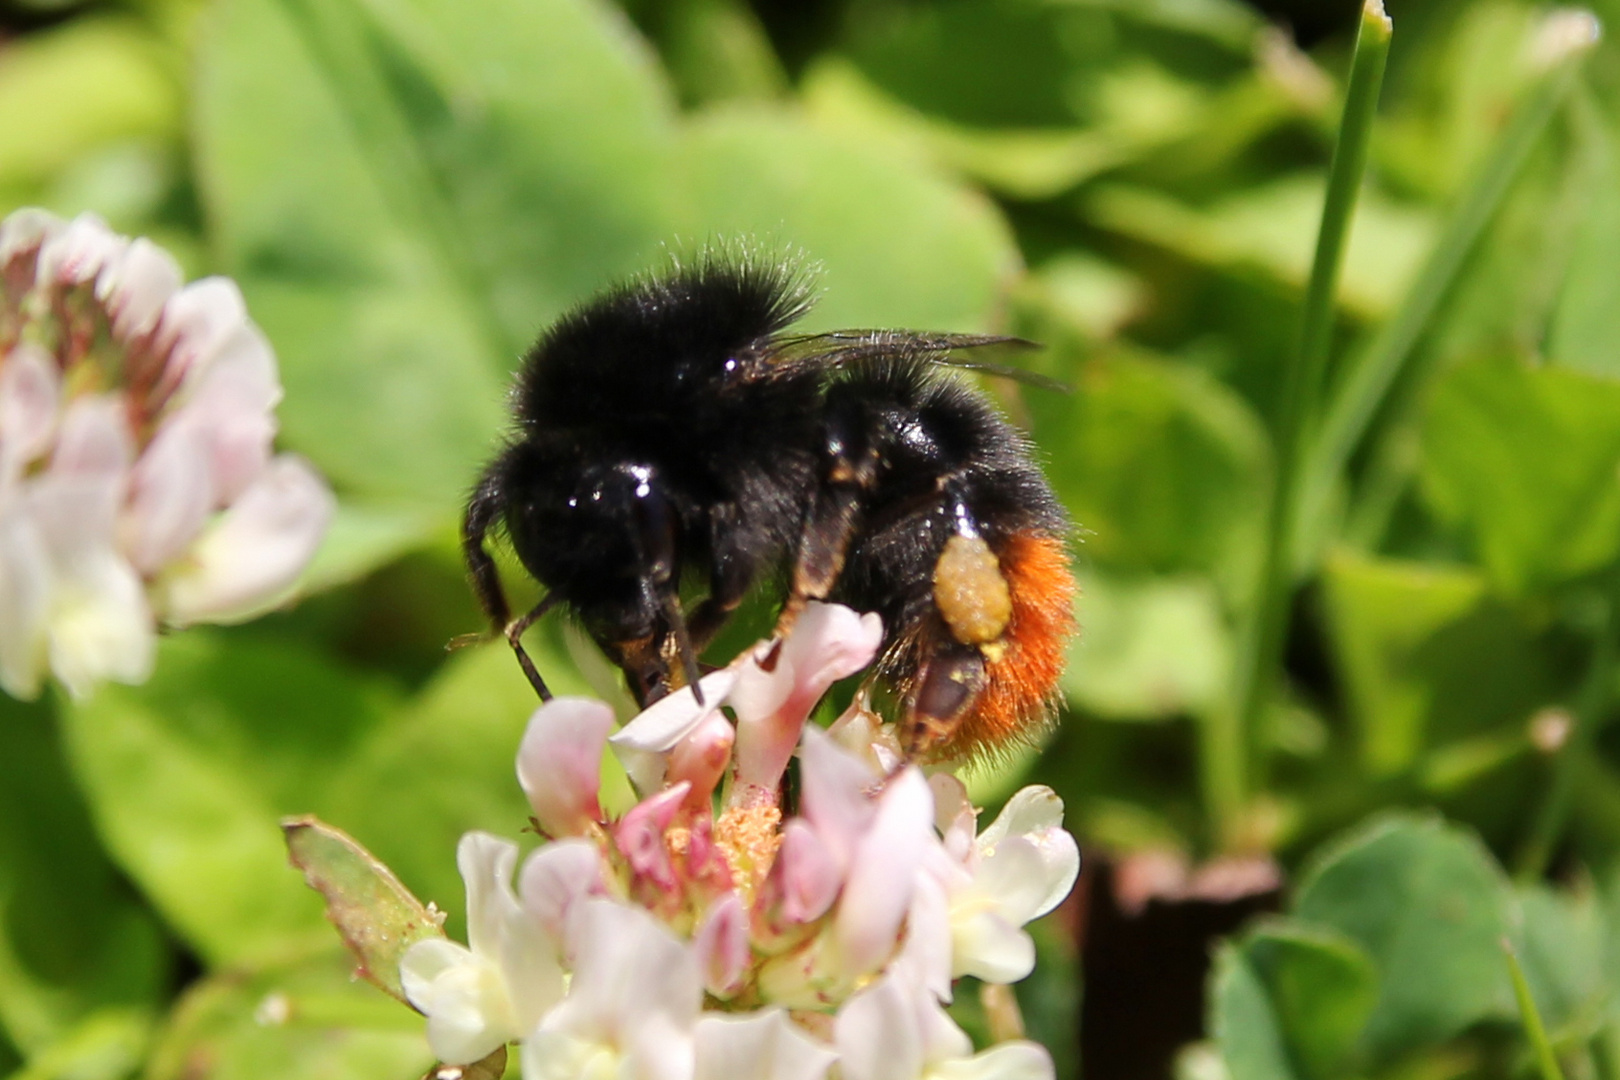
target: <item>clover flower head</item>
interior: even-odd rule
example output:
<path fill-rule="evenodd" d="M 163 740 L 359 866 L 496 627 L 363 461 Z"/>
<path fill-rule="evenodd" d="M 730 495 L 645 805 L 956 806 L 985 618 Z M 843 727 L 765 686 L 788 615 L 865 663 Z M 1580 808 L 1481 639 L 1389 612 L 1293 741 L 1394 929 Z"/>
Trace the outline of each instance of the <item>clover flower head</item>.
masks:
<path fill-rule="evenodd" d="M 958 974 L 1010 981 L 1028 974 L 1034 957 L 1022 925 L 1056 905 L 1074 883 L 1079 851 L 1060 825 L 1062 803 L 1046 788 L 1024 789 L 982 834 L 959 780 L 900 762 L 883 772 L 873 762 L 893 759 L 888 748 L 851 749 L 849 724 L 838 739 L 806 720 L 833 681 L 867 667 L 883 640 L 877 617 L 812 603 L 787 642 L 762 644 L 702 680 L 702 701 L 687 688 L 671 693 L 615 732 L 609 707 L 586 699 L 556 698 L 534 712 L 518 754 L 518 775 L 544 840 L 511 883 L 517 849 L 479 833 L 464 839 L 461 865 L 468 887 L 469 946 L 434 939 L 413 944 L 401 964 L 406 996 L 428 1019 L 428 1040 L 444 1062 L 469 1065 L 508 1040 L 521 1042 L 524 1080 L 820 1080 L 836 1065 L 845 1080 L 1050 1080 L 1051 1060 L 1036 1044 L 1014 1040 L 978 1053 L 942 1007 Z M 607 746 L 622 755 L 641 800 L 614 819 L 600 806 L 598 765 Z M 798 799 L 785 803 L 783 777 L 795 752 L 799 759 Z"/>
<path fill-rule="evenodd" d="M 208 278 L 186 285 L 172 257 L 147 240 L 118 236 L 91 214 L 67 222 L 38 210 L 21 210 L 0 221 L 0 689 L 20 698 L 37 695 L 47 669 L 79 696 L 104 679 L 140 683 L 151 671 L 157 626 L 234 621 L 256 614 L 283 598 L 313 554 L 332 513 L 333 499 L 320 478 L 299 458 L 270 455 L 280 391 L 273 351 L 246 314 L 241 295 L 229 278 Z"/>

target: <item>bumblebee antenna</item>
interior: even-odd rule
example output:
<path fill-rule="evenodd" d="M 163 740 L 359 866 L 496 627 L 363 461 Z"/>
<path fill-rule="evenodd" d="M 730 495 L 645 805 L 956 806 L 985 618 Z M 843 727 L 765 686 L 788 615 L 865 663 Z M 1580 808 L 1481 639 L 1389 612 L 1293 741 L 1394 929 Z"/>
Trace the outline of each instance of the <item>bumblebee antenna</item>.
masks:
<path fill-rule="evenodd" d="M 665 612 L 673 631 L 685 678 L 699 707 L 706 705 L 699 681 L 700 675 L 693 644 L 687 623 L 675 590 L 671 589 L 664 592 Z"/>

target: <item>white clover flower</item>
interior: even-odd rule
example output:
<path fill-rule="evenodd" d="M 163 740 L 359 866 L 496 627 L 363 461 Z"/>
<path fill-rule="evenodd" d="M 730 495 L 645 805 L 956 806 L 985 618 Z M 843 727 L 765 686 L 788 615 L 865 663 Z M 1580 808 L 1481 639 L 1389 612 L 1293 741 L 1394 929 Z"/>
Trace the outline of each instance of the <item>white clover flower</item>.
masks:
<path fill-rule="evenodd" d="M 401 967 L 408 999 L 428 1016 L 429 1042 L 448 1063 L 476 1061 L 506 1042 L 521 1042 L 524 1080 L 929 1080 L 1051 1080 L 1051 1059 L 1032 1042 L 1003 1043 L 978 1054 L 941 1008 L 959 974 L 1009 981 L 1028 973 L 1034 954 L 1022 924 L 1055 906 L 1074 884 L 1079 851 L 1060 825 L 1062 804 L 1047 788 L 1026 788 L 981 836 L 961 783 L 898 761 L 881 772 L 870 749 L 852 748 L 805 720 L 833 680 L 869 664 L 883 636 L 875 620 L 833 605 L 811 605 L 788 642 L 762 645 L 703 680 L 704 705 L 687 691 L 667 696 L 611 736 L 612 712 L 599 702 L 559 697 L 538 707 L 524 733 L 516 770 L 546 841 L 529 856 L 512 891 L 516 847 L 478 833 L 463 839 L 461 863 L 468 887 L 470 948 L 435 939 L 411 947 Z M 640 801 L 615 818 L 599 800 L 601 754 L 608 745 L 634 755 Z M 783 805 L 783 776 L 796 745 L 800 762 L 797 806 Z"/>
<path fill-rule="evenodd" d="M 1069 894 L 1079 873 L 1080 855 L 1073 837 L 1062 828 L 1063 801 L 1048 787 L 1031 785 L 1016 793 L 991 825 L 974 837 L 975 813 L 959 780 L 944 773 L 933 778 L 939 826 L 945 838 L 941 849 L 948 858 L 931 857 L 928 871 L 946 888 L 952 946 L 951 976 L 972 975 L 989 982 L 1006 983 L 1022 980 L 1034 969 L 1034 944 L 1022 926 L 1054 909 Z"/>
<path fill-rule="evenodd" d="M 540 1021 L 539 1027 L 524 1039 L 522 1061 L 524 1080 L 594 1080 L 598 1077 L 620 1080 L 693 1080 L 695 1072 L 694 1030 L 701 1010 L 702 988 L 698 962 L 692 950 L 643 910 L 612 900 L 592 898 L 583 902 L 571 921 L 570 935 L 576 960 L 567 996 Z"/>
<path fill-rule="evenodd" d="M 1032 1042 L 1020 1040 L 1005 1042 L 975 1055 L 969 1037 L 954 1024 L 930 991 L 902 967 L 850 998 L 838 1013 L 835 1028 L 842 1080 L 1053 1080 L 1054 1068 L 1047 1050 Z"/>
<path fill-rule="evenodd" d="M 182 286 L 180 269 L 168 255 L 147 240 L 119 237 L 91 214 L 66 222 L 37 210 L 22 210 L 0 222 L 0 688 L 17 697 L 35 696 L 48 670 L 79 696 L 104 679 L 140 683 L 150 674 L 158 625 L 238 621 L 281 601 L 313 554 L 334 510 L 331 494 L 307 464 L 293 456 L 270 457 L 280 391 L 272 349 L 247 315 L 235 283 L 217 277 Z"/>
<path fill-rule="evenodd" d="M 540 921 L 520 904 L 511 883 L 518 853 L 516 845 L 481 832 L 466 833 L 458 848 L 458 865 L 467 889 L 468 947 L 433 936 L 408 948 L 400 964 L 401 982 L 408 1001 L 428 1018 L 428 1043 L 442 1062 L 467 1065 L 482 1059 L 499 1047 L 530 1034 L 546 1011 L 562 998 L 565 984 L 556 942 L 545 932 Z"/>

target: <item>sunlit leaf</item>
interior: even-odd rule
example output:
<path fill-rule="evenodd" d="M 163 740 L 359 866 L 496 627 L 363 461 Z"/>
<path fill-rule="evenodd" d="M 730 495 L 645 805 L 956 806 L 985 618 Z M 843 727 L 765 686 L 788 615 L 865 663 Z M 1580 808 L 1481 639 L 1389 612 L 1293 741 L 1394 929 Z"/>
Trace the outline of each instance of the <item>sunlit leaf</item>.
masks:
<path fill-rule="evenodd" d="M 404 998 L 399 975 L 399 962 L 410 945 L 430 937 L 441 937 L 442 915 L 422 905 L 383 864 L 342 831 L 309 816 L 285 819 L 282 826 L 292 864 L 304 873 L 306 882 L 325 898 L 327 915 L 359 963 L 356 973 L 403 1002 Z"/>

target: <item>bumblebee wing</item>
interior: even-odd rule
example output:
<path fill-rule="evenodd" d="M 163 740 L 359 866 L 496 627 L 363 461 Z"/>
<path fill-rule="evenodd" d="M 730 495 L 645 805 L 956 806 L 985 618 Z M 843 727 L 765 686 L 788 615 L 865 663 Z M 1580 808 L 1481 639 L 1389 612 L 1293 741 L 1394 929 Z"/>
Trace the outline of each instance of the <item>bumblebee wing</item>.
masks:
<path fill-rule="evenodd" d="M 774 339 L 764 356 L 763 378 L 778 374 L 797 374 L 808 368 L 820 371 L 834 370 L 867 360 L 889 357 L 922 359 L 939 365 L 983 372 L 1048 390 L 1067 393 L 1070 387 L 1057 380 L 991 359 L 997 352 L 1038 348 L 1036 343 L 1010 336 L 919 332 L 898 330 L 845 330 L 813 335 L 784 336 Z M 958 356 L 958 352 L 971 351 L 972 357 Z"/>

